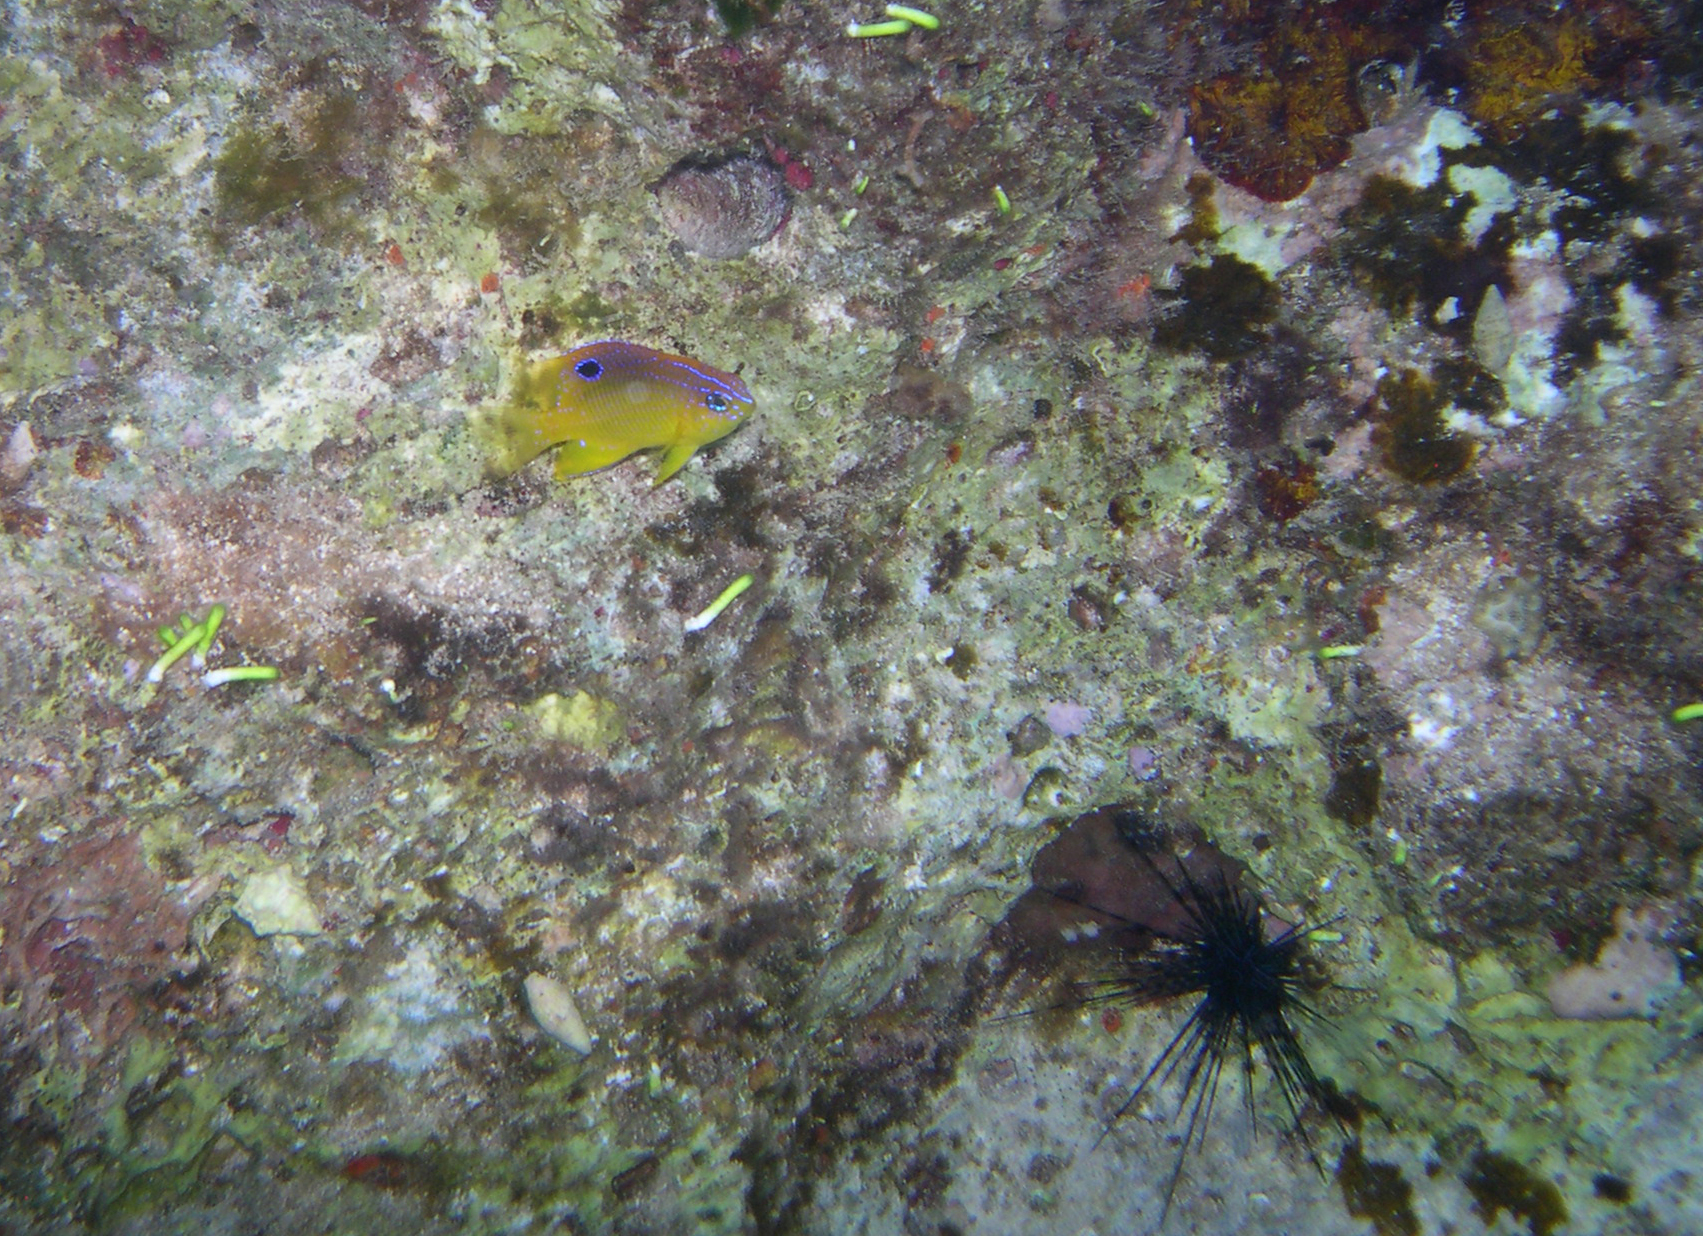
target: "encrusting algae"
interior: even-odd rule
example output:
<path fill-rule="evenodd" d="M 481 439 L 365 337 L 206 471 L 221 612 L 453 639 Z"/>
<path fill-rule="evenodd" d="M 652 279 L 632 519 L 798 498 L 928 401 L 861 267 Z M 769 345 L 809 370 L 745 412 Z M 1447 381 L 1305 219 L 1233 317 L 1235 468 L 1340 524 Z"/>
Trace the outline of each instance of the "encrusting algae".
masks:
<path fill-rule="evenodd" d="M 554 474 L 558 480 L 601 470 L 641 450 L 663 447 L 664 453 L 655 481 L 660 484 L 680 469 L 698 449 L 731 433 L 754 409 L 754 400 L 742 378 L 688 358 L 623 341 L 607 340 L 582 345 L 565 354 L 530 366 L 518 381 L 513 397 L 498 415 L 493 468 L 499 475 L 509 474 L 552 447 L 558 447 Z"/>

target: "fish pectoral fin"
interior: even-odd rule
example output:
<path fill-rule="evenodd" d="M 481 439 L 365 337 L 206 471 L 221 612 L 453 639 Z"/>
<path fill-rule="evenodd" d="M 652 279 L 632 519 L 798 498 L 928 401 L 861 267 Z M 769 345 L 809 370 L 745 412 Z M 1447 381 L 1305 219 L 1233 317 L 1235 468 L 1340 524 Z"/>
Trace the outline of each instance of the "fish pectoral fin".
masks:
<path fill-rule="evenodd" d="M 562 443 L 557 452 L 553 476 L 558 480 L 598 471 L 613 465 L 632 453 L 633 448 L 626 446 L 588 445 L 571 440 Z"/>
<path fill-rule="evenodd" d="M 685 466 L 697 448 L 696 444 L 682 443 L 668 448 L 661 461 L 654 483 L 659 485 Z"/>

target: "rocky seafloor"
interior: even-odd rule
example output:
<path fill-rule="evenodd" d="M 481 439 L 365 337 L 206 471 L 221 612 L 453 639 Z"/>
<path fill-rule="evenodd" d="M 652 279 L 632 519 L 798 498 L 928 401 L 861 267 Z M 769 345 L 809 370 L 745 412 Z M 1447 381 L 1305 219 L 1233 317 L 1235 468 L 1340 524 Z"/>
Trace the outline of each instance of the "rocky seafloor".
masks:
<path fill-rule="evenodd" d="M 0 1232 L 1242 1233 L 1687 1233 L 1703 1230 L 1703 1007 L 1695 988 L 1703 817 L 1703 286 L 1703 15 L 1693 3 L 962 4 L 932 8 L 938 29 L 859 4 L 330 0 L 306 3 L 4 0 L 0 18 Z M 1042 848 L 1113 804 L 1175 853 L 1228 855 L 1276 930 L 1308 924 L 1294 1026 L 1322 1086 L 1295 1125 L 1260 1051 L 1245 1093 L 1239 1047 L 1193 1140 L 1177 1075 L 1130 1096 L 1191 1005 L 1084 1000 L 1124 960 L 1012 915 Z M 545 461 L 496 477 L 492 430 L 530 363 L 598 338 L 628 339 L 741 374 L 757 411 L 661 486 L 648 455 L 559 483 Z"/>

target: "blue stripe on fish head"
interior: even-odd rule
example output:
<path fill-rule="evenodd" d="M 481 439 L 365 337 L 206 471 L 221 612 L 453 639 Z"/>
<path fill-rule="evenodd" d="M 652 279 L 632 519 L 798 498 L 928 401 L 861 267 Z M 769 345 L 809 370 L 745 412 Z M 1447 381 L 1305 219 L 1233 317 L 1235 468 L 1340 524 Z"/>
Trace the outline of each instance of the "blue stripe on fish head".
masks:
<path fill-rule="evenodd" d="M 610 375 L 638 375 L 650 380 L 672 384 L 687 393 L 690 402 L 711 416 L 733 423 L 741 421 L 755 403 L 744 382 L 738 377 L 640 345 L 618 340 L 603 340 L 584 344 L 572 351 L 580 357 L 570 368 L 562 373 L 560 381 L 564 388 L 571 384 L 596 382 Z"/>
<path fill-rule="evenodd" d="M 691 363 L 672 359 L 662 363 L 660 358 L 655 368 L 657 377 L 673 383 L 690 392 L 693 403 L 720 419 L 736 423 L 748 413 L 754 401 L 744 382 L 736 376 L 702 368 Z"/>

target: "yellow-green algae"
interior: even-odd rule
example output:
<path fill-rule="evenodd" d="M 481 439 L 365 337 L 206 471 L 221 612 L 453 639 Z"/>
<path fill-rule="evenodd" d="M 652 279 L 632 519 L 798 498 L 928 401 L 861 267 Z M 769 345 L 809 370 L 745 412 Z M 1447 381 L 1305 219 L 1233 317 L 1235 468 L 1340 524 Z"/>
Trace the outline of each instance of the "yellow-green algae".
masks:
<path fill-rule="evenodd" d="M 554 693 L 540 697 L 529 708 L 541 733 L 550 738 L 567 742 L 601 754 L 605 753 L 624 736 L 624 727 L 618 706 L 611 701 L 599 699 L 582 690 L 566 698 Z"/>

